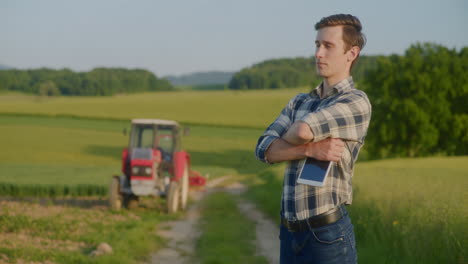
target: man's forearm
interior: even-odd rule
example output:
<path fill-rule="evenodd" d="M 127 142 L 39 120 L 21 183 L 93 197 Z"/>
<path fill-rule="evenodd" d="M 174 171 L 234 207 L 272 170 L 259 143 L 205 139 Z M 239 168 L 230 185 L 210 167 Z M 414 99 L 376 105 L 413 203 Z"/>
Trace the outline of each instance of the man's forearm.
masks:
<path fill-rule="evenodd" d="M 276 140 L 272 143 L 267 151 L 266 156 L 269 162 L 273 163 L 285 161 L 296 160 L 305 158 L 307 149 L 305 144 L 309 142 L 313 139 L 313 134 L 309 127 L 306 123 L 302 122 L 295 122 L 281 138 Z"/>
<path fill-rule="evenodd" d="M 283 136 L 282 138 L 289 143 L 295 145 L 302 145 L 307 143 L 313 140 L 314 136 L 314 135 L 309 126 L 309 125 L 303 122 L 297 121 L 299 122 L 294 122 L 293 124 Z"/>
<path fill-rule="evenodd" d="M 333 161 L 336 162 L 340 161 L 342 154 L 344 150 L 345 144 L 341 139 L 330 138 L 316 142 L 311 142 L 301 145 L 295 145 L 291 144 L 283 139 L 279 138 L 272 142 L 268 149 L 266 153 L 266 157 L 269 163 L 275 163 L 285 161 L 295 160 L 302 159 L 308 157 L 312 157 L 319 160 Z"/>
<path fill-rule="evenodd" d="M 272 142 L 268 149 L 266 153 L 267 160 L 271 163 L 275 163 L 283 161 L 295 160 L 302 159 L 306 157 L 306 145 L 294 145 L 281 138 L 279 138 Z"/>

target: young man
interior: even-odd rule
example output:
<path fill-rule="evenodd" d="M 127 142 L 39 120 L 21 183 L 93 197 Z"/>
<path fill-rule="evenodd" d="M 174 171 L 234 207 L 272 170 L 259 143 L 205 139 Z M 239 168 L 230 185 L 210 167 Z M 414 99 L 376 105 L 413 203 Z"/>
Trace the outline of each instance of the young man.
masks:
<path fill-rule="evenodd" d="M 315 57 L 317 73 L 323 78 L 322 83 L 310 93 L 296 95 L 282 111 L 280 115 L 267 129 L 257 142 L 256 155 L 259 160 L 269 163 L 288 161 L 284 177 L 281 209 L 280 250 L 280 260 L 281 264 L 290 263 L 357 263 L 357 257 L 353 227 L 345 207 L 352 203 L 352 179 L 354 165 L 368 129 L 371 113 L 371 106 L 365 93 L 354 88 L 353 80 L 349 73 L 365 43 L 365 38 L 361 31 L 362 27 L 359 19 L 351 15 L 338 14 L 323 18 L 314 26 L 317 31 Z M 305 157 L 312 157 L 319 160 L 334 161 L 323 187 L 317 187 L 296 183 L 299 169 L 305 161 Z"/>

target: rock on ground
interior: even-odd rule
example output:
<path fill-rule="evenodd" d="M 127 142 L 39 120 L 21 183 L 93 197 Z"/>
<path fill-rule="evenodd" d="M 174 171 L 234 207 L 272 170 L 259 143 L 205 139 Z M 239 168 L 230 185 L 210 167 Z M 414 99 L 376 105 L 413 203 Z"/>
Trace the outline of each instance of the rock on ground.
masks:
<path fill-rule="evenodd" d="M 99 256 L 107 254 L 111 254 L 113 251 L 112 247 L 109 244 L 105 243 L 100 243 L 97 248 L 97 249 L 91 252 L 90 255 L 91 256 Z"/>

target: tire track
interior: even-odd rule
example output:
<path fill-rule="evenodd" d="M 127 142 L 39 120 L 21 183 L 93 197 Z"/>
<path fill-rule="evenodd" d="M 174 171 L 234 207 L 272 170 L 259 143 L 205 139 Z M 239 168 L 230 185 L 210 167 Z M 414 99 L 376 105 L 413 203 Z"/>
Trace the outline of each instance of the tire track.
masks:
<path fill-rule="evenodd" d="M 236 196 L 238 201 L 237 205 L 239 209 L 245 216 L 256 224 L 256 236 L 257 254 L 266 257 L 270 264 L 275 264 L 279 263 L 279 241 L 278 237 L 279 233 L 279 228 L 273 222 L 257 209 L 255 205 L 241 196 L 247 189 L 246 185 L 236 182 L 224 187 L 217 187 L 232 177 L 224 176 L 208 182 L 204 191 L 190 191 L 190 197 L 194 202 L 190 205 L 184 218 L 176 221 L 171 221 L 158 226 L 157 234 L 168 241 L 166 248 L 161 249 L 152 255 L 150 264 L 192 264 L 196 263 L 194 259 L 195 255 L 195 243 L 201 234 L 197 229 L 197 224 L 200 217 L 199 202 L 203 197 L 215 191 L 225 191 Z"/>

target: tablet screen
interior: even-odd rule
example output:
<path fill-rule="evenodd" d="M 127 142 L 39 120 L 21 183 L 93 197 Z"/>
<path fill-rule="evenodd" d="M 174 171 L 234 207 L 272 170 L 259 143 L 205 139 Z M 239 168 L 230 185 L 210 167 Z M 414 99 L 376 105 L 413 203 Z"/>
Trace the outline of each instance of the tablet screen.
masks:
<path fill-rule="evenodd" d="M 323 161 L 317 160 L 313 158 L 307 158 L 301 171 L 298 179 L 298 183 L 308 184 L 316 186 L 322 186 L 329 171 L 331 166 L 332 161 Z"/>

